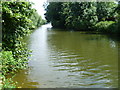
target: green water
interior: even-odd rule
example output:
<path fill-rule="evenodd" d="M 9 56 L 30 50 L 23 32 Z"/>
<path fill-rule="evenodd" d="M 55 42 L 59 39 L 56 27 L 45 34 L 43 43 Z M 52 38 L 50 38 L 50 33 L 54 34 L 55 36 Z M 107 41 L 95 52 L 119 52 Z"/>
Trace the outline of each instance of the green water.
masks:
<path fill-rule="evenodd" d="M 82 88 L 86 87 L 89 88 L 118 87 L 118 45 L 119 41 L 110 37 L 106 35 L 96 34 L 82 34 L 79 32 L 68 31 L 55 29 L 52 29 L 50 25 L 48 24 L 49 25 L 44 25 L 33 32 L 27 41 L 29 49 L 33 50 L 31 59 L 29 62 L 29 69 L 21 71 L 22 72 L 17 73 L 13 80 L 18 82 L 18 84 L 17 85 L 23 88 L 58 88 L 62 87 L 77 88 Z"/>

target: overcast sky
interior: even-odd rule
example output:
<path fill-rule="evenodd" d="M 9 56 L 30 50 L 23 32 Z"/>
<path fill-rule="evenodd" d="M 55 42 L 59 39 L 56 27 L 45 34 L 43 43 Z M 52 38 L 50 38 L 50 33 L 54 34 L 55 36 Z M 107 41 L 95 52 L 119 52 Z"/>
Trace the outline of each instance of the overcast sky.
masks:
<path fill-rule="evenodd" d="M 47 0 L 29 0 L 32 1 L 34 3 L 33 8 L 35 8 L 37 11 L 42 17 L 44 20 L 44 15 L 45 11 L 43 5 L 46 1 L 47 3 Z"/>

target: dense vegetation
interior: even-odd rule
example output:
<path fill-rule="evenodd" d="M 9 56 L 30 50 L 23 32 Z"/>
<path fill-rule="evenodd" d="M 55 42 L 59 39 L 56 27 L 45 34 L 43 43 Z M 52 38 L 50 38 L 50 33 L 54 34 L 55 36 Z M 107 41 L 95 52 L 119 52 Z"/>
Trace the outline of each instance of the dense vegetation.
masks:
<path fill-rule="evenodd" d="M 45 24 L 45 20 L 42 20 L 41 16 L 37 13 L 35 9 L 32 8 L 32 3 L 28 2 L 2 2 L 2 45 L 0 44 L 0 50 L 2 46 L 2 50 L 0 53 L 0 59 L 3 61 L 0 61 L 0 68 L 2 68 L 3 86 L 3 88 L 13 88 L 15 87 L 14 83 L 12 86 L 11 83 L 13 83 L 10 78 L 8 81 L 5 76 L 9 73 L 14 74 L 14 72 L 16 72 L 21 69 L 25 69 L 27 65 L 29 54 L 31 51 L 26 47 L 26 43 L 23 43 L 23 38 L 28 35 L 36 28 L 42 25 L 43 24 Z M 65 28 L 86 31 L 84 30 L 91 31 L 96 31 L 116 33 L 120 32 L 119 27 L 120 29 L 120 4 L 116 4 L 111 2 L 98 2 L 79 2 L 81 3 L 75 2 L 68 2 L 64 3 L 56 2 L 56 3 L 51 2 L 46 8 L 46 14 L 45 14 L 47 21 L 52 23 L 53 27 L 58 28 Z"/>
<path fill-rule="evenodd" d="M 119 0 L 119 4 L 117 9 L 118 15 L 118 30 L 120 27 L 120 2 Z M 119 30 L 119 32 L 120 32 L 120 31 Z"/>
<path fill-rule="evenodd" d="M 0 52 L 0 59 L 3 61 L 0 61 L 0 64 L 2 64 L 2 77 L 4 78 L 3 81 L 3 88 L 10 88 L 15 86 L 13 85 L 9 85 L 11 80 L 6 80 L 5 76 L 9 73 L 15 74 L 13 73 L 18 71 L 18 70 L 26 68 L 28 60 L 28 58 L 30 55 L 30 50 L 27 49 L 26 44 L 27 43 L 23 43 L 23 38 L 27 35 L 29 35 L 32 30 L 36 28 L 45 23 L 45 20 L 42 20 L 41 16 L 39 16 L 35 9 L 32 8 L 32 3 L 28 2 L 2 2 L 2 52 Z"/>
<path fill-rule="evenodd" d="M 68 28 L 70 31 L 70 29 L 84 31 L 97 31 L 111 33 L 116 33 L 120 32 L 117 27 L 118 27 L 118 21 L 119 13 L 118 13 L 120 9 L 118 9 L 119 5 L 113 2 L 63 2 L 50 2 L 46 8 L 45 7 L 46 12 L 45 14 L 47 21 L 47 22 L 51 22 L 52 26 L 55 28 Z"/>

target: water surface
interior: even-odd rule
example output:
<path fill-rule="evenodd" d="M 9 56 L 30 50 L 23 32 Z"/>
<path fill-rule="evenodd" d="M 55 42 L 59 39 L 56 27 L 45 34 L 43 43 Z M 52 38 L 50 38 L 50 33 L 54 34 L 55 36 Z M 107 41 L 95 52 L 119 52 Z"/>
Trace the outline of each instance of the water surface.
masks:
<path fill-rule="evenodd" d="M 118 40 L 113 39 L 107 36 L 108 35 L 94 34 L 82 34 L 79 32 L 68 31 L 66 30 L 52 29 L 50 25 L 48 24 L 44 25 L 36 30 L 32 33 L 28 40 L 28 47 L 32 50 L 33 50 L 31 59 L 29 62 L 29 69 L 19 72 L 13 79 L 13 80 L 18 82 L 18 86 L 25 88 L 57 88 L 61 87 L 78 88 L 85 88 L 83 87 L 91 88 L 112 87 L 118 87 Z"/>

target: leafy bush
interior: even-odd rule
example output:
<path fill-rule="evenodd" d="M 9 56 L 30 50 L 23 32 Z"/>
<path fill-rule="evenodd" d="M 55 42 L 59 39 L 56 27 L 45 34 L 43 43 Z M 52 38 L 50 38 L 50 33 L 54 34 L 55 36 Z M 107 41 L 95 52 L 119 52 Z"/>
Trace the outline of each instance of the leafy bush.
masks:
<path fill-rule="evenodd" d="M 2 75 L 3 79 L 3 84 L 2 88 L 10 88 L 8 89 L 12 88 L 16 88 L 16 84 L 15 86 L 16 83 L 13 82 L 11 78 L 7 79 L 3 76 Z"/>
<path fill-rule="evenodd" d="M 113 33 L 117 32 L 117 26 L 116 22 L 112 21 L 102 21 L 98 23 L 95 25 L 97 31 L 104 32 L 105 33 L 110 32 L 108 33 Z"/>
<path fill-rule="evenodd" d="M 26 68 L 28 60 L 28 58 L 30 51 L 31 50 L 27 49 L 26 45 L 23 41 L 24 36 L 29 35 L 32 30 L 30 29 L 33 29 L 39 26 L 44 23 L 42 20 L 42 18 L 36 13 L 35 9 L 32 8 L 32 3 L 30 2 L 16 2 L 12 1 L 10 2 L 2 2 L 2 35 L 2 52 L 0 52 L 0 56 L 1 62 L 0 60 L 0 65 L 2 65 L 2 75 L 4 76 L 8 74 L 9 73 L 13 73 L 19 70 L 19 69 L 23 69 Z M 3 82 L 3 86 L 7 87 L 10 84 L 11 80 L 5 79 Z M 38 18 L 37 21 L 36 20 L 36 19 L 34 16 L 31 20 L 31 16 L 34 15 Z M 38 22 L 35 25 L 34 22 Z M 1 43 L 0 46 L 1 48 Z"/>
<path fill-rule="evenodd" d="M 17 71 L 20 67 L 21 69 L 21 65 L 20 64 L 18 64 L 22 62 L 19 60 L 15 60 L 11 51 L 3 51 L 0 53 L 0 57 L 2 61 L 2 74 L 5 75 L 10 72 L 10 73 L 14 73 L 14 71 Z"/>
<path fill-rule="evenodd" d="M 0 43 L 0 52 L 2 49 L 2 43 Z"/>
<path fill-rule="evenodd" d="M 109 29 L 110 33 L 116 33 L 116 34 L 120 33 L 120 31 L 118 27 L 118 23 L 117 22 L 112 24 L 109 26 Z"/>
<path fill-rule="evenodd" d="M 63 3 L 63 14 L 66 18 L 65 19 L 65 26 L 69 28 L 72 28 L 76 30 L 89 30 L 93 29 L 93 27 L 96 23 L 98 21 L 96 13 L 96 9 L 95 4 L 94 2 L 81 2 L 77 3 L 79 2 L 75 2 L 73 3 Z"/>
<path fill-rule="evenodd" d="M 15 47 L 16 48 L 15 44 L 18 43 L 19 43 L 21 42 L 17 39 L 20 38 L 26 35 L 30 30 L 30 27 L 33 26 L 29 24 L 33 22 L 29 19 L 32 14 L 33 10 L 31 7 L 31 4 L 27 2 L 3 2 L 2 5 L 2 22 L 3 20 L 2 25 L 2 34 L 3 32 L 2 37 L 3 40 L 2 44 L 3 44 L 2 48 L 7 51 L 7 50 L 10 51 L 14 51 Z"/>
<path fill-rule="evenodd" d="M 2 73 L 0 73 L 0 89 L 5 88 L 15 88 L 16 87 L 15 83 L 10 79 L 12 78 L 6 79 L 5 75 L 9 72 L 12 73 L 14 73 L 12 72 L 17 70 L 16 64 L 17 66 L 17 63 L 13 57 L 12 52 L 10 51 L 3 51 L 1 52 L 0 53 L 0 68 L 2 71 Z"/>
<path fill-rule="evenodd" d="M 17 68 L 24 69 L 22 68 L 26 67 L 26 64 L 28 60 L 29 53 L 30 49 L 29 51 L 26 47 L 26 43 L 25 43 L 22 41 L 24 36 L 28 35 L 31 31 L 32 30 L 30 30 L 33 26 L 32 22 L 30 18 L 34 11 L 34 9 L 32 9 L 32 4 L 29 2 L 3 2 L 2 5 L 2 22 L 3 20 L 2 25 L 3 25 L 2 30 L 2 49 L 5 51 L 12 51 L 10 52 L 2 52 L 5 54 L 9 56 L 10 60 L 13 60 L 10 62 L 15 63 L 11 66 L 13 67 L 15 65 L 16 68 L 14 68 L 15 70 L 12 71 L 15 71 L 16 69 Z M 5 55 L 3 60 L 5 61 L 9 60 Z M 10 70 L 11 71 L 10 67 L 7 72 Z M 8 65 L 10 64 L 8 61 Z M 6 60 L 4 60 L 5 58 Z"/>
<path fill-rule="evenodd" d="M 115 13 L 116 7 L 117 9 L 118 4 L 116 4 L 113 2 L 97 2 L 96 5 L 97 3 L 96 8 L 97 6 L 97 12 L 96 13 L 98 17 L 99 22 L 100 21 L 105 21 L 103 20 L 108 21 L 115 21 L 117 13 L 116 11 Z"/>

